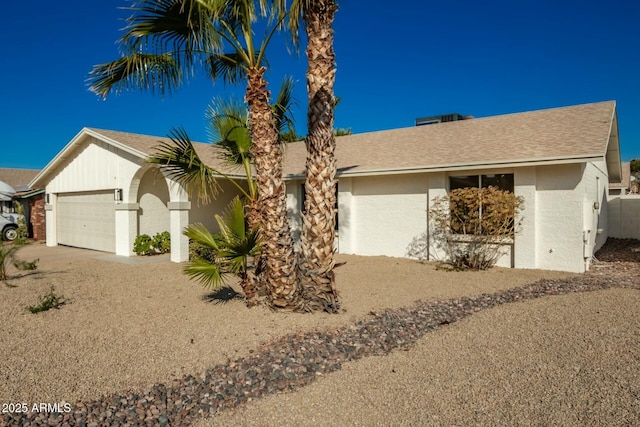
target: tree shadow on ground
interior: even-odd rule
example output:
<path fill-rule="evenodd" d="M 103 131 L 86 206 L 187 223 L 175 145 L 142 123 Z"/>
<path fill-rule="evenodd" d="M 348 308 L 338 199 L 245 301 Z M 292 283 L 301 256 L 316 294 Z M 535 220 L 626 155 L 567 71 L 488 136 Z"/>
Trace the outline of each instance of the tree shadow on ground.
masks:
<path fill-rule="evenodd" d="M 202 300 L 206 302 L 217 304 L 228 303 L 228 302 L 236 299 L 240 300 L 244 299 L 244 296 L 229 286 L 225 286 L 213 292 L 206 294 L 202 296 Z"/>

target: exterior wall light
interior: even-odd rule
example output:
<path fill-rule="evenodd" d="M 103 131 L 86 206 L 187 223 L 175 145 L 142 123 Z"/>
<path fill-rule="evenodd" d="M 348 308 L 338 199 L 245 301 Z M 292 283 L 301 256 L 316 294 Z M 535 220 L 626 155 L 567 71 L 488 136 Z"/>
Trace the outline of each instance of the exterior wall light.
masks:
<path fill-rule="evenodd" d="M 114 192 L 114 200 L 117 202 L 122 202 L 123 200 L 123 190 L 121 189 L 115 189 Z"/>

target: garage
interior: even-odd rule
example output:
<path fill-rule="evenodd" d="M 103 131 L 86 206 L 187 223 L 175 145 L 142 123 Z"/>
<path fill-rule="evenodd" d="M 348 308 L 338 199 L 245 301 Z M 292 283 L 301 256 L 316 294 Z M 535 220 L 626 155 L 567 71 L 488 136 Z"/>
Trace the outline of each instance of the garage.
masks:
<path fill-rule="evenodd" d="M 113 190 L 105 190 L 107 191 L 63 193 L 57 195 L 57 235 L 59 244 L 108 252 L 115 252 L 115 208 Z"/>

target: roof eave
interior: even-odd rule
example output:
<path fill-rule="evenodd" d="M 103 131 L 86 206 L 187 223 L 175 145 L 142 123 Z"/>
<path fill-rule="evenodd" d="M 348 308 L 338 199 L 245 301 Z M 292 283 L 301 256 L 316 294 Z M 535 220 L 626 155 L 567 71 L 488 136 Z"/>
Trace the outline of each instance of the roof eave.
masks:
<path fill-rule="evenodd" d="M 526 160 L 508 160 L 500 162 L 491 162 L 463 163 L 448 165 L 420 166 L 414 167 L 387 169 L 374 169 L 350 172 L 348 171 L 340 172 L 340 167 L 336 175 L 338 177 L 345 177 L 372 176 L 402 174 L 429 173 L 469 170 L 476 170 L 508 168 L 568 164 L 583 163 L 603 160 L 603 155 L 594 154 L 593 155 L 574 157 L 557 158 Z M 304 179 L 304 174 L 290 174 L 285 176 L 285 179 L 291 180 L 298 179 Z"/>

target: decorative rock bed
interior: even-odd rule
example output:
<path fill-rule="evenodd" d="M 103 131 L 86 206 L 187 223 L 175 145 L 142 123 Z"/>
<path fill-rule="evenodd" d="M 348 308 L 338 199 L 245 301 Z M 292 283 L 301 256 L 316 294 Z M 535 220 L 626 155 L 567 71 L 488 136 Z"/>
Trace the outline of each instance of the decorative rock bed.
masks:
<path fill-rule="evenodd" d="M 311 383 L 317 377 L 340 369 L 343 363 L 374 355 L 383 355 L 395 349 L 407 348 L 427 333 L 469 316 L 476 312 L 503 304 L 562 294 L 602 290 L 616 287 L 640 289 L 640 253 L 633 251 L 638 241 L 615 241 L 605 248 L 589 273 L 574 278 L 558 280 L 543 280 L 530 285 L 495 293 L 442 301 L 419 302 L 409 307 L 370 313 L 369 318 L 338 329 L 285 336 L 257 349 L 251 357 L 238 359 L 209 369 L 200 377 L 186 376 L 167 385 L 158 384 L 143 392 L 106 396 L 98 400 L 72 403 L 70 412 L 55 413 L 37 412 L 3 414 L 0 426 L 141 426 L 186 426 L 196 419 L 280 391 L 291 391 Z"/>

